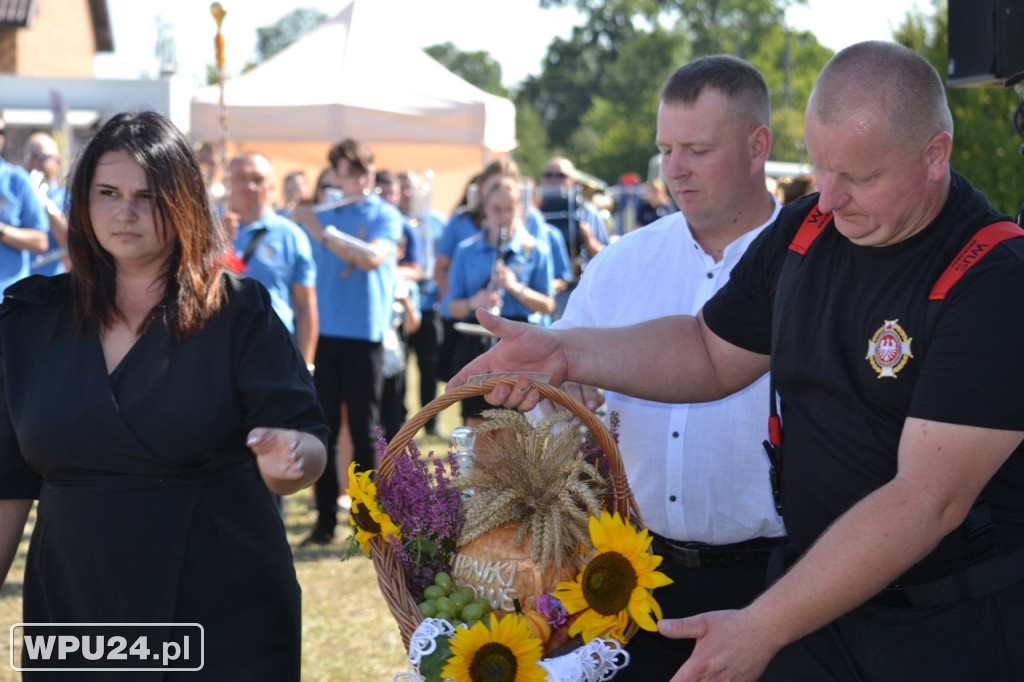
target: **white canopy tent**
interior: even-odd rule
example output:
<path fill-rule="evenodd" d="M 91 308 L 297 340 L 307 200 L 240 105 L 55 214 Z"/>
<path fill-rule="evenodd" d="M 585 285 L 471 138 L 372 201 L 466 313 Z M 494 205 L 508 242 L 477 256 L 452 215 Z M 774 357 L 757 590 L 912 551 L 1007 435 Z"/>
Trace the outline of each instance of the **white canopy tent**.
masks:
<path fill-rule="evenodd" d="M 224 96 L 229 154 L 241 149 L 256 149 L 266 154 L 280 174 L 296 168 L 306 169 L 313 178 L 325 164 L 329 146 L 348 136 L 369 145 L 375 154 L 377 167 L 394 171 L 432 168 L 435 174 L 434 207 L 446 213 L 453 206 L 469 178 L 491 158 L 509 151 L 515 146 L 515 112 L 512 102 L 486 93 L 459 78 L 394 31 L 394 14 L 385 0 L 354 0 L 340 13 L 253 70 L 226 82 Z M 190 136 L 195 140 L 218 144 L 221 139 L 219 86 L 202 87 L 192 99 Z"/>

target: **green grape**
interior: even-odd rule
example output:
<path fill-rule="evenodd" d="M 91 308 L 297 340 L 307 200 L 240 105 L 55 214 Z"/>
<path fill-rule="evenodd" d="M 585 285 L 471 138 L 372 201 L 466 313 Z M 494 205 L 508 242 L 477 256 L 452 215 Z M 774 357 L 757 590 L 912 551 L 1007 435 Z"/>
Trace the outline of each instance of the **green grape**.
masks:
<path fill-rule="evenodd" d="M 449 591 L 452 586 L 452 579 L 448 573 L 444 572 L 438 572 L 434 578 L 434 584 L 441 587 L 447 592 Z"/>
<path fill-rule="evenodd" d="M 448 621 L 450 622 L 454 614 L 452 611 L 440 608 L 438 608 L 434 616 L 436 618 Z"/>
<path fill-rule="evenodd" d="M 469 586 L 457 587 L 457 591 L 463 593 L 465 596 L 465 601 L 467 604 L 473 601 L 477 598 L 475 590 Z"/>
<path fill-rule="evenodd" d="M 445 596 L 446 592 L 444 588 L 438 585 L 431 585 L 424 589 L 424 596 L 428 599 L 435 600 Z"/>
<path fill-rule="evenodd" d="M 442 596 L 436 599 L 435 602 L 438 610 L 443 610 L 447 611 L 451 614 L 457 613 L 460 609 L 456 607 L 449 597 Z"/>
<path fill-rule="evenodd" d="M 490 601 L 484 597 L 480 597 L 475 599 L 470 603 L 475 604 L 479 604 L 483 609 L 483 614 L 486 615 L 491 610 L 491 606 Z"/>
<path fill-rule="evenodd" d="M 472 601 L 472 596 L 468 596 L 461 588 L 451 593 L 448 598 L 457 609 L 460 610 Z"/>
<path fill-rule="evenodd" d="M 460 614 L 463 619 L 468 622 L 475 622 L 481 620 L 485 614 L 484 606 L 475 602 L 471 602 L 463 607 Z"/>
<path fill-rule="evenodd" d="M 428 600 L 419 604 L 418 608 L 422 616 L 425 618 L 435 617 L 437 612 L 437 607 L 434 600 Z"/>

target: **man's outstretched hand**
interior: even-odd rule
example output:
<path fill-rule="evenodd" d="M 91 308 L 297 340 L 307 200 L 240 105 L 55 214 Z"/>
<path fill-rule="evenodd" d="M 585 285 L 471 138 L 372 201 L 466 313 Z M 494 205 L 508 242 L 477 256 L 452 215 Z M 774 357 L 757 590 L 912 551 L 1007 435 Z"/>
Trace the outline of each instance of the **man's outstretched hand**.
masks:
<path fill-rule="evenodd" d="M 551 373 L 551 384 L 559 385 L 567 378 L 568 363 L 557 332 L 534 325 L 510 321 L 491 314 L 481 308 L 476 311 L 476 318 L 482 326 L 497 336 L 500 340 L 494 347 L 465 366 L 449 381 L 447 387 L 451 389 L 465 384 L 471 376 L 498 373 L 538 372 Z M 528 378 L 522 378 L 513 386 L 502 384 L 483 397 L 491 404 L 529 412 L 541 399 L 539 392 L 531 387 Z"/>

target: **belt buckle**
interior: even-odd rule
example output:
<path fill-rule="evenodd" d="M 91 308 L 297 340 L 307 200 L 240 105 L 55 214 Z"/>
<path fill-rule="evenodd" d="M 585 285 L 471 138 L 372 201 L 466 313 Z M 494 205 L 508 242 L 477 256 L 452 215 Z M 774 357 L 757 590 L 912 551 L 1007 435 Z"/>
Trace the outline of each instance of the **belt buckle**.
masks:
<path fill-rule="evenodd" d="M 674 544 L 669 544 L 672 548 L 677 562 L 683 566 L 689 568 L 702 568 L 701 550 L 695 548 Z"/>

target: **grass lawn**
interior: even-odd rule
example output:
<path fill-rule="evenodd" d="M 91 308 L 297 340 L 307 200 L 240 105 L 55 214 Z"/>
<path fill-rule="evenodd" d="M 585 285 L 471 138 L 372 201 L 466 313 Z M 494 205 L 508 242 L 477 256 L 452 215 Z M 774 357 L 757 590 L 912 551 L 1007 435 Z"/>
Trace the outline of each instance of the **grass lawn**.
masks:
<path fill-rule="evenodd" d="M 297 575 L 303 591 L 303 682 L 375 682 L 391 679 L 394 675 L 407 669 L 407 662 L 398 629 L 379 592 L 372 563 L 367 558 L 359 557 L 346 561 L 340 560 L 347 538 L 347 531 L 341 533 L 342 540 L 326 547 L 298 548 L 298 543 L 311 531 L 316 513 L 310 510 L 310 492 L 306 490 L 289 497 L 286 508 L 287 535 L 292 546 Z M 13 624 L 22 622 L 21 595 L 25 557 L 35 515 L 29 521 L 14 564 L 0 594 L 0 651 L 6 659 L 0 666 L 0 682 L 20 680 L 19 674 L 10 669 L 10 629 Z M 457 405 L 446 409 L 439 417 L 440 426 L 446 434 L 461 423 Z M 421 433 L 416 442 L 423 451 L 447 452 L 447 441 L 426 437 Z M 416 371 L 413 365 L 409 378 L 409 396 L 418 396 Z M 410 415 L 414 413 L 419 399 L 409 397 Z M 339 531 L 348 527 L 343 517 L 339 517 Z"/>

